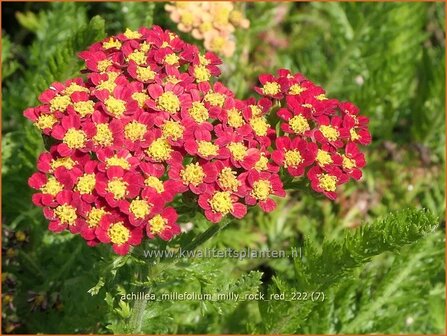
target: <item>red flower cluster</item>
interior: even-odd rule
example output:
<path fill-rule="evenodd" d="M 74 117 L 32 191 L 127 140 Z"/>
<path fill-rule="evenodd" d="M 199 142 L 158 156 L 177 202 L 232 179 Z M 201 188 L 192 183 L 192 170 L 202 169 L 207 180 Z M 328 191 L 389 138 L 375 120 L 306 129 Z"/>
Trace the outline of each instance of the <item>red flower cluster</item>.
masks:
<path fill-rule="evenodd" d="M 259 94 L 270 99 L 271 103 L 281 107 L 277 112 L 280 122 L 280 129 L 286 134 L 276 138 L 272 158 L 276 164 L 285 169 L 293 177 L 305 175 L 310 181 L 312 189 L 325 195 L 331 199 L 335 199 L 337 186 L 347 182 L 351 176 L 355 181 L 360 179 L 362 175 L 361 169 L 365 166 L 365 158 L 358 148 L 358 144 L 367 146 L 371 141 L 371 136 L 368 130 L 368 118 L 360 115 L 359 110 L 354 104 L 327 98 L 324 90 L 310 81 L 300 74 L 293 75 L 287 70 L 282 69 L 278 71 L 277 77 L 268 74 L 262 75 L 258 78 L 262 86 L 254 88 Z"/>
<path fill-rule="evenodd" d="M 79 55 L 85 62 L 86 78 L 76 78 L 63 83 L 54 83 L 39 98 L 43 105 L 27 109 L 23 114 L 54 142 L 51 148 L 40 156 L 37 163 L 38 172 L 29 178 L 29 185 L 39 191 L 33 195 L 33 202 L 44 209 L 44 215 L 49 221 L 49 229 L 56 232 L 66 230 L 82 236 L 91 247 L 99 243 L 111 243 L 116 253 L 126 254 L 131 245 L 139 245 L 145 233 L 150 240 L 157 237 L 168 241 L 180 232 L 176 210 L 168 205 L 186 193 L 194 196 L 209 221 L 218 222 L 228 213 L 237 218 L 245 217 L 248 205 L 257 205 L 267 213 L 277 206 L 271 196 L 286 196 L 280 177 L 280 169 L 285 168 L 293 176 L 307 174 L 314 189 L 334 199 L 336 186 L 346 181 L 349 176 L 358 179 L 365 162 L 355 143 L 367 144 L 371 139 L 367 130 L 367 119 L 358 115 L 358 110 L 354 105 L 325 98 L 323 90 L 300 75 L 291 76 L 289 72 L 281 70 L 278 77 L 264 75 L 260 77 L 262 87 L 256 89 L 264 98 L 240 100 L 221 83 L 213 79 L 219 75 L 220 59 L 212 53 L 201 54 L 198 48 L 181 40 L 177 35 L 156 26 L 151 29 L 143 28 L 108 38 L 93 45 Z M 282 137 L 269 122 L 269 113 L 277 99 L 287 105 L 276 113 L 283 121 L 280 129 L 288 135 Z"/>

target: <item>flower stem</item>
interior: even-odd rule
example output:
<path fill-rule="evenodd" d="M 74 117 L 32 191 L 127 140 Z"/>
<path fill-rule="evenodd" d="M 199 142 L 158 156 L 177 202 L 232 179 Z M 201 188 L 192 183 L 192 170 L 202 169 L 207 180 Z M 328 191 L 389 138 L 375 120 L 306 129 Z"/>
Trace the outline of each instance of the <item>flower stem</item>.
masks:
<path fill-rule="evenodd" d="M 230 220 L 227 219 L 222 221 L 222 223 L 216 224 L 211 225 L 207 230 L 199 235 L 192 241 L 187 245 L 185 246 L 184 250 L 189 251 L 193 250 L 207 241 L 215 235 L 230 223 Z"/>
<path fill-rule="evenodd" d="M 211 225 L 207 230 L 200 234 L 192 241 L 183 248 L 188 251 L 191 251 L 203 244 L 214 236 L 231 222 L 230 220 L 226 219 L 220 223 Z M 132 309 L 130 320 L 130 329 L 133 334 L 136 334 L 141 332 L 145 310 L 147 306 L 147 301 L 143 296 L 143 298 L 136 300 Z M 150 269 L 150 267 L 146 267 L 139 271 L 139 280 L 144 283 L 147 279 Z"/>

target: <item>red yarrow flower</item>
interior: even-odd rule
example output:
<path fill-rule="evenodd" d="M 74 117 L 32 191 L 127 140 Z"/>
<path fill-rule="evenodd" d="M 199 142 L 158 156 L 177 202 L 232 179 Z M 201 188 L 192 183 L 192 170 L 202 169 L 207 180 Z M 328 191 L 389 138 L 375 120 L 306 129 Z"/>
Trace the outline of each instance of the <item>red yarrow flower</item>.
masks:
<path fill-rule="evenodd" d="M 214 163 L 208 162 L 203 160 L 198 162 L 192 162 L 188 164 L 184 165 L 172 165 L 169 170 L 169 178 L 175 181 L 178 181 L 180 186 L 179 188 L 179 192 L 184 192 L 189 189 L 195 194 L 200 194 L 205 192 L 211 188 L 212 183 L 214 183 L 216 179 L 217 175 L 217 171 L 216 167 Z"/>
<path fill-rule="evenodd" d="M 152 239 L 153 239 L 157 236 L 166 241 L 170 240 L 181 232 L 180 228 L 176 222 L 178 217 L 178 215 L 174 208 L 170 207 L 163 209 L 160 213 L 156 214 L 147 222 L 146 229 L 147 236 Z"/>
<path fill-rule="evenodd" d="M 337 196 L 336 191 L 337 186 L 347 182 L 348 176 L 342 172 L 340 168 L 336 167 L 333 167 L 327 171 L 323 171 L 320 167 L 316 166 L 308 170 L 307 176 L 311 182 L 311 188 L 317 192 L 322 193 L 330 199 L 335 200 Z"/>
<path fill-rule="evenodd" d="M 208 191 L 200 195 L 198 201 L 200 207 L 204 210 L 205 216 L 210 222 L 216 223 L 220 221 L 225 215 L 230 214 L 239 219 L 244 217 L 247 211 L 247 207 L 243 203 L 238 202 L 239 198 L 238 196 L 228 191 L 208 190 Z"/>
<path fill-rule="evenodd" d="M 260 172 L 253 170 L 247 173 L 243 173 L 244 178 L 246 178 L 247 188 L 247 194 L 245 197 L 245 203 L 248 205 L 254 205 L 258 204 L 261 209 L 266 212 L 272 212 L 276 207 L 276 202 L 269 197 L 276 196 L 284 197 L 286 194 L 283 188 L 282 182 L 277 174 L 273 174 L 266 172 Z"/>
<path fill-rule="evenodd" d="M 131 225 L 127 222 L 125 217 L 119 214 L 116 213 L 112 214 L 107 214 L 103 216 L 95 233 L 99 240 L 103 243 L 111 243 L 114 251 L 120 255 L 124 255 L 128 253 L 131 246 L 139 245 L 142 239 L 143 234 L 142 231 L 142 227 L 134 226 Z"/>
<path fill-rule="evenodd" d="M 312 143 L 308 143 L 304 140 L 297 137 L 292 140 L 288 137 L 281 137 L 276 139 L 276 150 L 272 152 L 272 157 L 276 164 L 287 169 L 287 170 L 290 175 L 295 177 L 303 175 L 305 168 L 309 166 L 314 162 L 317 152 L 317 146 Z"/>

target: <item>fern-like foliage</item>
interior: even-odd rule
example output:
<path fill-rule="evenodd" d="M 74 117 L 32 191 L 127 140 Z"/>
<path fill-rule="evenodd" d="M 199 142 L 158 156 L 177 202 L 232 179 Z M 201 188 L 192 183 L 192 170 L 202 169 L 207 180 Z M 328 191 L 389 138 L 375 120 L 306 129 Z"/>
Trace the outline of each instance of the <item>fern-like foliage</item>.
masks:
<path fill-rule="evenodd" d="M 366 264 L 374 257 L 386 252 L 397 252 L 404 246 L 414 243 L 428 235 L 433 235 L 433 230 L 438 226 L 438 220 L 428 212 L 423 210 L 412 210 L 408 209 L 394 213 L 365 225 L 355 231 L 348 233 L 343 240 L 333 240 L 324 242 L 321 251 L 317 250 L 307 239 L 303 252 L 303 257 L 295 259 L 296 279 L 294 283 L 290 283 L 280 278 L 275 278 L 275 284 L 268 288 L 268 293 L 286 293 L 291 300 L 275 300 L 261 303 L 260 308 L 263 319 L 259 332 L 276 333 L 294 333 L 313 332 L 320 333 L 319 325 L 322 329 L 337 329 L 347 332 L 356 332 L 363 331 L 364 325 L 351 314 L 349 323 L 345 325 L 337 325 L 337 318 L 322 319 L 329 325 L 320 325 L 315 321 L 311 322 L 314 314 L 333 314 L 334 302 L 351 302 L 355 299 L 348 294 L 340 299 L 334 300 L 337 290 L 347 292 L 346 281 L 353 276 L 359 276 L 355 272 L 362 266 Z M 393 292 L 395 285 L 411 273 L 415 277 L 427 278 L 424 273 L 410 269 L 408 263 L 401 268 L 396 266 L 406 263 L 396 259 L 395 264 L 389 267 L 397 274 L 390 273 L 377 290 L 376 295 L 384 300 L 382 303 L 365 299 L 363 303 L 365 307 L 357 308 L 353 307 L 349 309 L 360 309 L 361 313 L 360 318 L 374 320 L 377 310 L 396 303 L 395 301 L 386 301 Z M 414 262 L 426 263 L 429 258 L 438 270 L 442 269 L 440 242 L 439 235 L 430 242 L 439 241 L 428 252 L 427 247 L 428 243 L 421 247 L 413 247 L 421 250 Z M 387 324 L 382 325 L 373 321 L 369 326 L 371 332 L 385 332 Z M 324 301 L 311 299 L 311 293 L 323 293 Z M 305 299 L 295 300 L 298 293 L 307 293 Z M 361 280 L 357 278 L 355 283 L 362 289 Z M 399 295 L 411 294 L 403 290 Z M 419 300 L 425 300 L 423 296 L 419 296 Z M 373 329 L 378 326 L 384 329 Z M 367 307 L 374 304 L 378 306 Z M 412 287 L 416 282 L 411 282 Z"/>

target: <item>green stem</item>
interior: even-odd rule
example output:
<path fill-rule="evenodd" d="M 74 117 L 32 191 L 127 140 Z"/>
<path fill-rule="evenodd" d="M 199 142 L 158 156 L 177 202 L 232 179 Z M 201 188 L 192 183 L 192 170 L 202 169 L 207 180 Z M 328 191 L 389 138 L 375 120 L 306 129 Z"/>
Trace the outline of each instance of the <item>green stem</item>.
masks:
<path fill-rule="evenodd" d="M 185 246 L 184 250 L 189 251 L 193 250 L 207 241 L 215 235 L 230 223 L 230 219 L 229 221 L 228 219 L 223 221 L 223 223 L 219 224 L 214 224 L 211 226 L 204 232 L 199 235 L 191 242 L 187 245 Z"/>
<path fill-rule="evenodd" d="M 129 324 L 130 330 L 132 334 L 136 334 L 141 332 L 142 325 L 144 314 L 145 309 L 147 305 L 147 301 L 143 296 L 143 298 L 136 300 L 134 304 L 130 318 Z M 148 275 L 151 269 L 151 263 L 149 266 L 143 265 L 146 267 L 141 267 L 138 272 L 138 276 L 137 278 L 138 282 L 134 290 L 139 291 L 142 283 L 146 283 Z"/>
<path fill-rule="evenodd" d="M 134 334 L 140 333 L 141 331 L 142 324 L 145 310 L 147 305 L 147 300 L 143 298 L 135 301 L 132 311 L 132 314 L 130 320 L 130 324 L 131 332 Z"/>
<path fill-rule="evenodd" d="M 141 331 L 144 315 L 145 310 L 147 306 L 147 301 L 144 297 L 143 299 L 136 300 L 132 309 L 130 320 L 130 329 L 133 334 L 141 333 Z M 185 250 L 190 251 L 195 249 L 199 246 L 203 244 L 214 236 L 231 222 L 227 219 L 220 224 L 214 224 L 209 227 L 206 231 L 200 234 L 191 242 L 185 246 Z M 146 267 L 139 271 L 139 279 L 142 283 L 146 282 L 150 267 Z M 170 261 L 174 260 L 176 258 L 170 258 Z"/>

